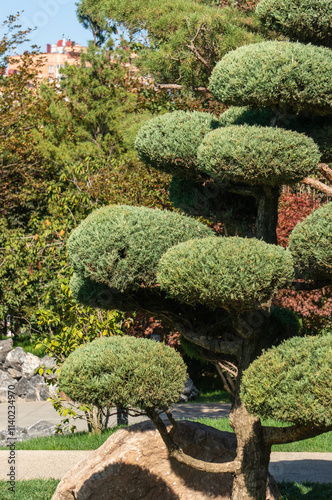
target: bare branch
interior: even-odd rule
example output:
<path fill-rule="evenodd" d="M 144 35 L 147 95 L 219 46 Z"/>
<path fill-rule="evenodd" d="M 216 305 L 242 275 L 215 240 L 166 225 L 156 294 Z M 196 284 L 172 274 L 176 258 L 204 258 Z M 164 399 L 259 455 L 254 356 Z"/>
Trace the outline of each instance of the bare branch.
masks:
<path fill-rule="evenodd" d="M 264 427 L 263 429 L 265 441 L 268 444 L 284 444 L 302 440 L 313 437 L 328 432 L 332 430 L 332 426 L 315 426 L 311 424 L 307 425 L 296 425 L 288 427 Z"/>
<path fill-rule="evenodd" d="M 195 41 L 202 29 L 203 25 L 202 23 L 198 28 L 195 35 L 187 46 L 199 61 L 207 68 L 209 75 L 211 74 L 212 70 L 211 66 L 209 64 L 200 54 L 194 44 Z"/>
<path fill-rule="evenodd" d="M 156 87 L 159 89 L 178 90 L 180 90 L 184 88 L 183 85 L 175 84 L 156 84 Z M 191 87 L 192 92 L 193 91 L 197 91 L 202 92 L 211 93 L 208 88 L 204 87 Z"/>
<path fill-rule="evenodd" d="M 199 346 L 215 353 L 225 354 L 233 356 L 238 359 L 241 356 L 242 340 L 226 341 L 222 340 L 219 338 L 212 336 L 207 337 L 199 332 L 184 330 L 186 329 L 182 328 L 181 332 L 184 337 L 191 342 Z"/>
<path fill-rule="evenodd" d="M 320 171 L 328 180 L 332 181 L 332 169 L 328 167 L 328 165 L 327 165 L 323 163 L 317 165 Z"/>
<path fill-rule="evenodd" d="M 315 179 L 308 177 L 302 180 L 302 184 L 303 183 L 312 187 L 313 187 L 318 190 L 323 192 L 329 196 L 331 196 L 332 198 L 332 187 L 328 186 L 328 185 L 321 182 Z"/>
<path fill-rule="evenodd" d="M 157 413 L 153 410 L 147 412 L 150 419 L 152 420 L 160 434 L 168 450 L 170 457 L 175 459 L 179 462 L 197 470 L 212 473 L 236 473 L 240 471 L 241 465 L 240 461 L 235 460 L 231 462 L 219 463 L 206 462 L 202 460 L 196 459 L 184 453 L 182 449 L 174 443 L 173 436 L 174 432 L 168 431 L 166 426 Z"/>

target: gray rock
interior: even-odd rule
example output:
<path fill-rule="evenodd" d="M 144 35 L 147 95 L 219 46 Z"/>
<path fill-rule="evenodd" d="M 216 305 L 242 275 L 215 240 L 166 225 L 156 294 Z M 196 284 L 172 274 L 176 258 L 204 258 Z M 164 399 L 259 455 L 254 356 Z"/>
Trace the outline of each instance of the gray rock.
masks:
<path fill-rule="evenodd" d="M 42 376 L 36 375 L 31 378 L 24 377 L 17 383 L 16 392 L 17 396 L 24 396 L 26 400 L 34 401 L 38 401 L 42 400 L 45 401 L 49 396 L 48 387 L 44 380 Z"/>
<path fill-rule="evenodd" d="M 23 374 L 22 373 L 22 372 L 13 368 L 8 368 L 7 372 L 11 375 L 9 376 L 11 376 L 16 379 L 21 378 Z"/>
<path fill-rule="evenodd" d="M 35 424 L 31 426 L 26 429 L 27 430 L 28 438 L 41 437 L 51 436 L 55 434 L 56 432 L 56 424 L 52 424 L 52 423 L 44 420 L 40 420 Z"/>
<path fill-rule="evenodd" d="M 26 353 L 26 357 L 24 359 L 21 369 L 23 376 L 30 377 L 32 377 L 35 373 L 37 368 L 41 365 L 41 361 L 39 357 L 34 355 L 30 353 Z"/>
<path fill-rule="evenodd" d="M 13 368 L 16 370 L 21 371 L 21 368 L 24 362 L 27 357 L 27 355 L 24 350 L 20 347 L 18 347 L 8 353 L 6 357 L 6 359 L 3 365 L 3 369 Z"/>
<path fill-rule="evenodd" d="M 186 382 L 182 393 L 179 399 L 179 402 L 185 402 L 193 400 L 198 396 L 199 396 L 199 391 L 194 385 L 190 377 L 189 376 Z"/>
<path fill-rule="evenodd" d="M 0 365 L 4 362 L 8 353 L 12 350 L 13 346 L 13 340 L 11 338 L 4 340 L 0 341 Z"/>
<path fill-rule="evenodd" d="M 23 441 L 27 439 L 28 439 L 27 429 L 16 426 L 15 428 L 15 432 L 14 436 L 16 439 L 16 441 Z M 9 435 L 9 431 L 5 430 L 0 433 L 0 440 L 1 438 L 0 447 L 7 446 L 8 442 L 6 441 L 11 439 L 12 435 Z"/>
<path fill-rule="evenodd" d="M 0 403 L 4 403 L 7 402 L 8 398 L 8 387 L 12 385 L 16 385 L 17 381 L 12 377 L 6 371 L 0 370 Z"/>
<path fill-rule="evenodd" d="M 56 360 L 54 357 L 50 357 L 47 355 L 46 355 L 42 358 L 40 358 L 40 366 L 44 366 L 43 365 L 47 368 L 52 368 L 56 366 Z"/>

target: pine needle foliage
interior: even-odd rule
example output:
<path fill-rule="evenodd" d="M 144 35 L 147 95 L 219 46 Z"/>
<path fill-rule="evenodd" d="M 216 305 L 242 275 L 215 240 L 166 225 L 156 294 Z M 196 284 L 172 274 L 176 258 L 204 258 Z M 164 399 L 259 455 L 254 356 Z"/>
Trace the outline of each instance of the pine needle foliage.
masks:
<path fill-rule="evenodd" d="M 189 239 L 213 236 L 212 230 L 194 219 L 174 213 L 151 208 L 120 205 L 113 205 L 96 210 L 85 219 L 72 233 L 68 241 L 68 253 L 75 272 L 82 277 L 107 286 L 120 292 L 136 290 L 140 287 L 153 287 L 156 281 L 155 275 L 158 262 L 161 256 L 172 246 Z"/>
<path fill-rule="evenodd" d="M 161 343 L 150 340 L 126 336 L 121 337 L 116 336 L 105 338 L 99 338 L 80 347 L 70 354 L 62 366 L 58 379 L 61 390 L 74 401 L 99 407 L 139 408 L 143 410 L 155 408 L 167 410 L 172 404 L 177 402 L 182 391 L 187 377 L 186 367 L 179 353 L 173 349 Z"/>
<path fill-rule="evenodd" d="M 209 87 L 214 96 L 225 104 L 242 106 L 287 108 L 295 112 L 318 114 L 332 114 L 332 52 L 328 48 L 289 42 L 274 42 L 270 41 L 242 47 L 225 55 L 213 70 L 209 83 Z"/>
<path fill-rule="evenodd" d="M 173 173 L 179 176 L 190 177 L 194 176 L 199 170 L 197 160 L 197 150 L 205 136 L 207 134 L 219 126 L 218 119 L 209 113 L 176 111 L 153 119 L 144 125 L 140 130 L 136 138 L 135 147 L 140 158 L 146 163 L 164 171 Z"/>
<path fill-rule="evenodd" d="M 294 264 L 300 274 L 308 278 L 323 279 L 332 281 L 332 204 L 331 202 L 324 205 L 313 212 L 305 219 L 296 225 L 290 236 L 289 243 L 289 247 L 294 259 Z"/>
<path fill-rule="evenodd" d="M 284 287 L 293 277 L 292 259 L 290 253 L 282 248 L 254 239 L 248 239 L 237 237 L 220 237 L 191 240 L 178 245 L 167 251 L 160 261 L 157 277 L 160 287 L 168 293 L 172 298 L 191 305 L 203 304 L 214 310 L 219 307 L 231 310 L 242 311 L 253 310 L 261 304 L 269 300 L 278 289 Z"/>
<path fill-rule="evenodd" d="M 256 13 L 264 25 L 266 27 L 284 34 L 292 40 L 299 41 L 305 43 L 310 43 L 332 47 L 332 5 L 330 0 L 262 0 L 258 5 L 256 9 Z"/>
<path fill-rule="evenodd" d="M 330 116 L 289 115 L 279 122 L 277 126 L 288 130 L 292 130 L 306 135 L 312 138 L 319 148 L 321 155 L 321 161 L 325 163 L 332 163 L 332 120 Z M 244 106 L 232 106 L 219 116 L 220 127 L 224 127 L 234 125 L 247 125 L 270 126 L 275 118 L 275 112 L 270 108 L 257 109 Z"/>
<path fill-rule="evenodd" d="M 242 382 L 241 397 L 248 411 L 263 418 L 273 418 L 278 421 L 291 422 L 295 424 L 332 425 L 332 407 L 331 403 L 332 387 L 330 372 L 332 363 L 332 334 L 304 338 L 295 337 L 286 341 L 276 348 L 272 348 L 264 353 L 256 360 L 250 366 L 243 374 Z"/>
<path fill-rule="evenodd" d="M 221 128 L 207 135 L 198 151 L 198 161 L 201 169 L 208 174 L 223 181 L 224 179 L 254 185 L 262 184 L 272 186 L 276 186 L 284 184 L 293 184 L 314 172 L 320 159 L 319 149 L 312 139 L 298 133 L 278 128 L 251 126 L 230 126 Z"/>

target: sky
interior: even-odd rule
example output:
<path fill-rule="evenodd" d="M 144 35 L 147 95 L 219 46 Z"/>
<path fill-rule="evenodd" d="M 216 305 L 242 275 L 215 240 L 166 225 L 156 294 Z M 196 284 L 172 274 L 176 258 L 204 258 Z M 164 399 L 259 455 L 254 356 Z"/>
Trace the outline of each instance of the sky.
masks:
<path fill-rule="evenodd" d="M 55 43 L 64 36 L 66 39 L 70 39 L 81 45 L 86 46 L 88 41 L 92 38 L 91 32 L 83 28 L 76 18 L 76 6 L 77 0 L 13 0 L 13 2 L 1 0 L 0 5 L 0 25 L 9 15 L 13 15 L 18 12 L 25 11 L 21 14 L 19 24 L 21 24 L 23 29 L 36 27 L 36 30 L 30 34 L 30 43 L 26 43 L 20 46 L 16 53 L 21 54 L 24 50 L 28 50 L 33 43 L 41 47 L 41 52 L 46 52 L 46 45 Z M 0 26 L 0 39 L 4 33 L 4 28 Z"/>

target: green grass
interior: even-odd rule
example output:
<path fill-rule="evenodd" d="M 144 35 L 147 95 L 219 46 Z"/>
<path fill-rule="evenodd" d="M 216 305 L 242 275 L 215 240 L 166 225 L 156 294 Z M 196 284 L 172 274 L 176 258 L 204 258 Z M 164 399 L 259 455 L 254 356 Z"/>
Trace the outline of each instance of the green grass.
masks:
<path fill-rule="evenodd" d="M 202 390 L 200 394 L 196 399 L 192 401 L 188 401 L 188 403 L 198 403 L 202 404 L 211 403 L 231 403 L 232 401 L 232 397 L 226 391 L 222 390 L 217 390 L 213 391 L 202 392 Z"/>
<path fill-rule="evenodd" d="M 328 432 L 312 438 L 292 443 L 272 446 L 272 451 L 283 452 L 332 452 L 332 432 Z M 224 431 L 233 432 L 229 424 L 229 419 L 227 418 L 216 419 L 206 418 L 200 418 L 198 422 L 218 429 Z M 271 420 L 265 420 L 262 424 L 269 426 L 284 427 L 288 425 Z"/>
<path fill-rule="evenodd" d="M 33 343 L 30 337 L 25 335 L 18 338 L 13 341 L 13 348 L 20 347 L 22 347 L 25 352 L 29 352 L 37 356 L 42 357 L 46 354 L 47 354 L 47 350 L 45 346 L 41 346 L 39 349 L 34 348 L 34 341 Z M 4 340 L 8 338 L 3 336 L 0 339 L 0 340 Z"/>
<path fill-rule="evenodd" d="M 8 490 L 8 484 L 4 481 L 0 481 L 0 496 L 1 500 L 31 500 L 50 500 L 54 493 L 59 482 L 59 480 L 50 479 L 48 480 L 39 480 L 17 481 L 15 494 Z M 278 485 L 282 495 L 281 500 L 327 500 L 332 499 L 332 484 L 302 483 L 304 484 L 282 482 Z"/>
<path fill-rule="evenodd" d="M 0 496 L 1 500 L 50 500 L 54 493 L 59 482 L 59 480 L 51 479 L 46 480 L 38 479 L 33 480 L 19 481 L 16 482 L 15 493 L 8 490 L 8 483 L 5 481 L 0 481 Z"/>
<path fill-rule="evenodd" d="M 86 432 L 82 432 L 64 435 L 56 435 L 49 437 L 31 439 L 27 441 L 17 443 L 16 448 L 27 450 L 89 450 L 96 449 L 102 445 L 108 437 L 118 430 L 119 426 L 115 428 L 104 430 L 100 436 L 96 435 L 90 435 Z M 332 431 L 312 438 L 297 442 L 283 445 L 276 445 L 272 447 L 272 451 L 287 452 L 332 452 Z M 229 418 L 214 419 L 208 418 L 202 418 L 197 421 L 223 431 L 233 432 L 229 424 Z M 262 422 L 266 425 L 286 426 L 281 424 L 272 420 Z"/>
<path fill-rule="evenodd" d="M 46 437 L 35 438 L 25 441 L 16 443 L 16 450 L 93 450 L 99 448 L 107 439 L 110 436 L 122 427 L 115 427 L 113 428 L 103 430 L 101 435 L 93 434 L 90 435 L 86 432 L 80 432 L 69 434 L 62 434 Z"/>

